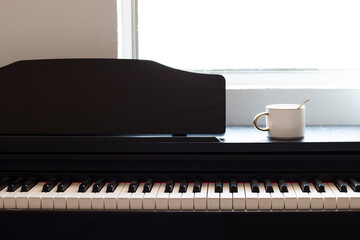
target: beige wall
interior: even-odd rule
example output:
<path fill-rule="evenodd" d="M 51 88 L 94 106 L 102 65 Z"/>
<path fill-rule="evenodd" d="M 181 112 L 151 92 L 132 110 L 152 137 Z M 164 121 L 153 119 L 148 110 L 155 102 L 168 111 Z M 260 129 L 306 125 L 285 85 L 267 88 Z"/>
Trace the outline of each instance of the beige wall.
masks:
<path fill-rule="evenodd" d="M 27 59 L 60 58 L 117 58 L 117 27 L 116 0 L 0 0 L 0 67 L 11 63 L 18 60 Z"/>

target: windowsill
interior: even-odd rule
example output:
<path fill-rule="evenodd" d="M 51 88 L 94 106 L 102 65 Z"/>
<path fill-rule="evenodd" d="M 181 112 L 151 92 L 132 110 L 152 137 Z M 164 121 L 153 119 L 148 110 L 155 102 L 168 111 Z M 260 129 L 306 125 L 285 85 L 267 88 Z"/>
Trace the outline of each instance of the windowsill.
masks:
<path fill-rule="evenodd" d="M 360 70 L 306 70 L 302 71 L 298 70 L 276 71 L 257 70 L 255 71 L 246 71 L 218 72 L 218 74 L 222 74 L 226 79 L 227 85 L 227 89 L 360 89 Z"/>
<path fill-rule="evenodd" d="M 299 90 L 304 89 L 302 90 L 313 89 L 325 90 L 330 89 L 334 90 L 339 89 L 345 90 L 348 89 L 360 89 L 360 86 L 355 86 L 355 87 L 343 85 L 318 85 L 314 84 L 310 85 L 301 85 L 297 84 L 289 86 L 285 84 L 260 84 L 262 85 L 254 84 L 243 84 L 239 83 L 237 84 L 227 84 L 226 87 L 227 90 L 239 90 L 256 89 L 260 90 L 275 89 L 290 89 Z"/>
<path fill-rule="evenodd" d="M 199 71 L 197 72 L 221 74 L 225 77 L 226 81 L 227 96 L 226 100 L 227 120 L 227 125 L 251 125 L 254 116 L 259 113 L 264 111 L 267 104 L 290 103 L 299 104 L 310 97 L 311 101 L 306 106 L 306 120 L 308 125 L 360 125 L 360 111 L 355 111 L 360 108 L 360 70 L 295 70 L 297 69 L 269 70 L 264 70 L 229 70 Z M 264 124 L 264 118 L 261 118 L 259 123 Z"/>

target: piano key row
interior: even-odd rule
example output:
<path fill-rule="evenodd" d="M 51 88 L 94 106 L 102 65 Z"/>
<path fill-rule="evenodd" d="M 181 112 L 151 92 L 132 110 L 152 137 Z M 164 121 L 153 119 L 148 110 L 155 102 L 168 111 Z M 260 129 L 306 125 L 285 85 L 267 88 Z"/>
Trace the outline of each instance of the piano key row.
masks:
<path fill-rule="evenodd" d="M 21 192 L 27 192 L 38 183 L 37 178 L 32 178 L 28 180 L 24 180 L 23 178 L 18 178 L 10 181 L 10 178 L 0 179 L 0 191 L 6 187 L 8 192 L 13 192 L 21 186 Z M 67 179 L 59 183 L 55 177 L 43 185 L 42 192 L 48 192 L 51 190 L 57 185 L 57 192 L 63 192 L 72 184 L 71 179 Z M 86 178 L 79 186 L 79 192 L 83 192 L 87 191 L 93 182 L 91 178 Z M 99 192 L 105 185 L 105 178 L 96 180 L 92 188 L 92 192 Z M 347 192 L 347 187 L 344 181 L 340 179 L 336 179 L 334 183 L 340 192 Z M 360 183 L 354 179 L 349 179 L 348 184 L 354 192 L 360 192 Z M 143 193 L 150 192 L 155 181 L 151 178 L 146 180 L 143 190 Z M 325 192 L 324 184 L 318 179 L 314 179 L 313 185 L 318 192 Z M 304 179 L 300 179 L 299 185 L 303 192 L 310 192 L 309 183 Z M 106 192 L 111 192 L 115 190 L 119 183 L 118 181 L 112 179 L 107 186 Z M 273 182 L 269 179 L 265 179 L 264 186 L 265 184 L 265 191 L 269 193 L 273 192 Z M 215 192 L 219 193 L 223 193 L 223 183 L 221 179 L 217 179 L 215 183 Z M 279 179 L 278 185 L 281 192 L 288 192 L 287 185 L 284 179 Z M 129 186 L 129 192 L 135 192 L 140 184 L 139 180 L 133 180 Z M 174 183 L 173 179 L 169 179 L 166 184 L 165 192 L 171 193 L 173 191 Z M 259 192 L 259 184 L 256 179 L 252 179 L 251 184 L 251 188 L 252 192 Z M 233 178 L 229 184 L 231 194 L 232 193 L 237 191 L 237 182 Z M 188 183 L 187 180 L 181 180 L 180 185 L 179 192 L 186 192 Z M 200 192 L 202 184 L 198 179 L 194 183 L 193 192 Z"/>
<path fill-rule="evenodd" d="M 340 182 L 340 188 L 338 182 L 324 183 L 320 182 L 322 187 L 319 188 L 319 182 L 309 183 L 302 181 L 298 183 L 292 183 L 281 181 L 277 184 L 266 181 L 262 183 L 255 181 L 248 183 L 236 183 L 232 182 L 223 184 L 218 181 L 214 183 L 203 183 L 198 181 L 190 183 L 175 183 L 171 181 L 164 183 L 155 183 L 149 180 L 143 183 L 136 181 L 130 183 L 106 182 L 102 179 L 93 183 L 88 179 L 81 183 L 75 183 L 63 182 L 54 184 L 54 180 L 46 183 L 36 183 L 29 189 L 22 187 L 8 189 L 4 188 L 0 191 L 0 208 L 11 209 L 15 208 L 22 209 L 111 209 L 134 210 L 261 210 L 301 210 L 314 209 L 319 210 L 344 209 L 360 209 L 360 193 L 350 185 L 357 182 L 350 183 Z M 33 185 L 28 180 L 26 185 Z M 286 185 L 286 191 L 283 190 Z"/>

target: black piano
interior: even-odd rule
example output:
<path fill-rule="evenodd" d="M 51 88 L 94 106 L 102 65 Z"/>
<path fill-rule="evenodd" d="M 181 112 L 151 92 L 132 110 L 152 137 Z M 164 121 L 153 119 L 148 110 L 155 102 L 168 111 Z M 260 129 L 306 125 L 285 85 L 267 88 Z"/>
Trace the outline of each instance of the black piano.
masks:
<path fill-rule="evenodd" d="M 170 68 L 152 61 L 108 59 L 56 59 L 21 61 L 0 68 L 0 227 L 3 239 L 144 239 L 203 239 L 264 238 L 297 239 L 339 236 L 345 237 L 357 233 L 360 200 L 360 126 L 329 126 L 307 127 L 305 139 L 287 141 L 271 140 L 251 127 L 241 126 L 225 126 L 225 79 L 218 75 L 193 73 Z"/>

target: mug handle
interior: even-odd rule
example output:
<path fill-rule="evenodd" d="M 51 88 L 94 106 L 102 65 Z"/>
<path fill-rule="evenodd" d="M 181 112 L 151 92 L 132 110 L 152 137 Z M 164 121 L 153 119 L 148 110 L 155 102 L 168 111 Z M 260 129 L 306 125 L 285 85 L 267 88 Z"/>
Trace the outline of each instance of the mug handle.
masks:
<path fill-rule="evenodd" d="M 257 123 L 257 120 L 262 116 L 269 115 L 269 113 L 267 112 L 262 112 L 264 113 L 260 113 L 255 116 L 253 120 L 253 124 L 258 130 L 263 131 L 269 131 L 269 128 L 260 128 Z"/>

